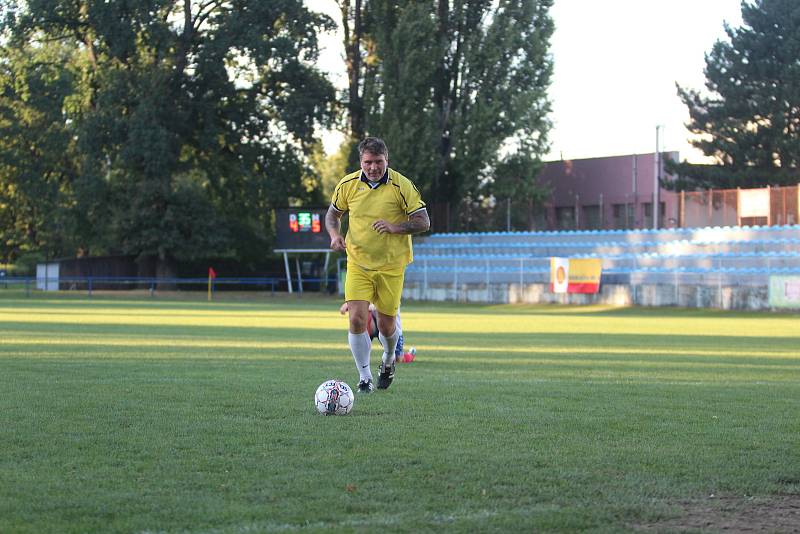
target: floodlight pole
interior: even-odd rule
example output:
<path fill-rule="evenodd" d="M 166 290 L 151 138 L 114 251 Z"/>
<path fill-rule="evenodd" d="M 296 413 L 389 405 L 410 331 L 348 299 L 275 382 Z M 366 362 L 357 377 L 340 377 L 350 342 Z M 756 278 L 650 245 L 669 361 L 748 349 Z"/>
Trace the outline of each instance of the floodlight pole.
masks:
<path fill-rule="evenodd" d="M 654 179 L 653 202 L 652 214 L 653 216 L 653 229 L 659 229 L 659 217 L 660 185 L 661 163 L 660 136 L 660 130 L 665 127 L 661 125 L 656 125 L 656 151 L 654 157 Z"/>

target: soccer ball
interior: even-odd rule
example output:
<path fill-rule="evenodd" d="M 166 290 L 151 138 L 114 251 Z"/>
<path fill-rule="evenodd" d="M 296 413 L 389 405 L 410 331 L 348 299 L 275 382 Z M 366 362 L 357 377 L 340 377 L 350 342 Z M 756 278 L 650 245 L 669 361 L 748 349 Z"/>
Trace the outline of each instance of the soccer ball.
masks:
<path fill-rule="evenodd" d="M 332 379 L 322 383 L 316 390 L 314 401 L 317 410 L 324 415 L 347 415 L 352 409 L 355 399 L 352 389 L 344 382 L 336 379 Z"/>

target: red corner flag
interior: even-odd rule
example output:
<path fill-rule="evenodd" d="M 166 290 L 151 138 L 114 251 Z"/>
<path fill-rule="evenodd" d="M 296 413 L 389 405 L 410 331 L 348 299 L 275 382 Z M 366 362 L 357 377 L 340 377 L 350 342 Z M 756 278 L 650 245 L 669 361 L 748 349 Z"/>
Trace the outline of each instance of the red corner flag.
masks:
<path fill-rule="evenodd" d="M 212 267 L 208 267 L 208 300 L 211 301 L 212 295 L 212 281 L 217 277 L 216 273 Z"/>

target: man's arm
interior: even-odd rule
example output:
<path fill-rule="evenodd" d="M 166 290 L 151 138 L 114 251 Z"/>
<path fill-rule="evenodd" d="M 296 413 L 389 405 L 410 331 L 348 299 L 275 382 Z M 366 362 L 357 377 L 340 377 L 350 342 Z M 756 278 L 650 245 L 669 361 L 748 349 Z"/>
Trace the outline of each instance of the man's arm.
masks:
<path fill-rule="evenodd" d="M 409 218 L 409 220 L 397 225 L 401 231 L 396 233 L 408 234 L 417 234 L 430 230 L 430 220 L 426 209 L 422 209 L 412 214 Z"/>
<path fill-rule="evenodd" d="M 332 205 L 329 207 L 325 217 L 325 225 L 331 239 L 331 250 L 345 250 L 345 240 L 341 233 L 341 218 L 344 212 L 341 212 Z"/>
<path fill-rule="evenodd" d="M 397 224 L 392 224 L 384 220 L 378 220 L 373 225 L 373 229 L 380 233 L 405 234 L 413 235 L 427 231 L 430 227 L 430 220 L 426 209 L 422 209 L 410 215 L 408 220 Z"/>

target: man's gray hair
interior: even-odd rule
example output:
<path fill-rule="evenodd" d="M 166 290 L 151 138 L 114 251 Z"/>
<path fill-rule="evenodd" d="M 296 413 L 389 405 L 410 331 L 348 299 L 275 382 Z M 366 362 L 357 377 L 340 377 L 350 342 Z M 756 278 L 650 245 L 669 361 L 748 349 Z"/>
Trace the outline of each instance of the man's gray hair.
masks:
<path fill-rule="evenodd" d="M 361 158 L 366 151 L 377 155 L 384 155 L 388 161 L 388 147 L 382 139 L 375 137 L 367 137 L 359 143 L 358 148 L 359 155 Z"/>

